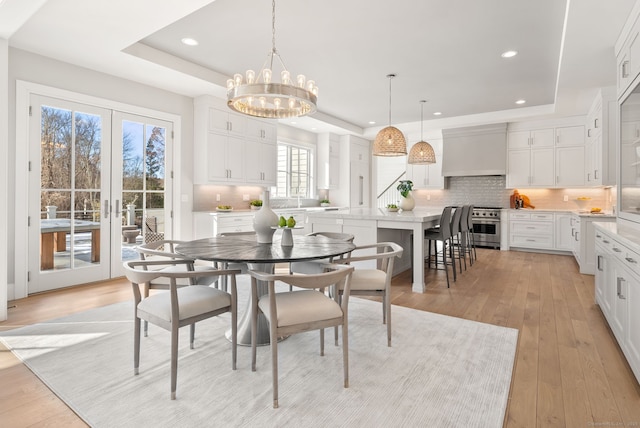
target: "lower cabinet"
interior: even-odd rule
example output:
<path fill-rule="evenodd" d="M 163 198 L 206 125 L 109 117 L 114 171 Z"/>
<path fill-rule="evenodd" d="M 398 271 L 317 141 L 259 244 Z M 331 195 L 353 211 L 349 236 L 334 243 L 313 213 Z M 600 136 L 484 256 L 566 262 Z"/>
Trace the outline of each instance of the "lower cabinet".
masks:
<path fill-rule="evenodd" d="M 595 253 L 596 257 L 595 298 L 612 330 L 636 377 L 640 382 L 640 312 L 638 308 L 640 304 L 640 252 L 625 245 L 621 242 L 619 236 L 614 232 L 615 226 L 609 227 L 596 225 L 595 230 Z"/>
<path fill-rule="evenodd" d="M 362 220 L 322 217 L 317 217 L 309 216 L 309 222 L 311 225 L 312 232 L 327 232 L 348 233 L 354 235 L 354 245 L 361 246 L 373 244 L 377 242 L 377 222 L 374 220 Z M 365 262 L 358 262 L 357 266 L 364 268 L 376 268 L 376 261 L 367 261 Z M 365 255 L 366 253 L 362 252 L 357 255 Z"/>
<path fill-rule="evenodd" d="M 522 212 L 511 212 L 509 226 L 510 246 L 517 248 L 542 249 L 554 249 L 554 213 L 537 213 L 520 211 Z"/>

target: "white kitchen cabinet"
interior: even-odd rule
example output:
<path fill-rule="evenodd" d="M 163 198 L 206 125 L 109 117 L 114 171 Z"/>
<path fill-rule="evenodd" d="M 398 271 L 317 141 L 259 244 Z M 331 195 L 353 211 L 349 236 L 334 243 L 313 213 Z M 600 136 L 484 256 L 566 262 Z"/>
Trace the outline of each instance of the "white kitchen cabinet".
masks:
<path fill-rule="evenodd" d="M 640 253 L 636 244 L 632 247 L 626 245 L 625 238 L 617 234 L 615 225 L 610 226 L 598 224 L 595 229 L 596 244 L 598 259 L 598 269 L 596 275 L 596 300 L 612 330 L 616 339 L 637 379 L 640 381 L 640 312 L 638 308 L 640 304 Z"/>
<path fill-rule="evenodd" d="M 597 95 L 593 102 L 587 117 L 587 123 L 585 159 L 585 186 L 615 185 L 617 178 L 616 155 L 615 151 L 616 147 L 617 114 L 618 108 L 615 96 L 615 87 L 606 87 L 599 90 Z"/>
<path fill-rule="evenodd" d="M 340 159 L 339 157 L 341 175 L 342 175 L 340 187 L 331 192 L 331 201 L 336 205 L 357 208 L 367 208 L 371 206 L 371 190 L 370 141 L 352 135 L 340 136 Z"/>
<path fill-rule="evenodd" d="M 531 187 L 541 188 L 560 187 L 581 187 L 585 185 L 585 128 L 583 119 L 578 117 L 545 121 L 525 122 L 509 124 L 508 145 L 507 188 Z"/>
<path fill-rule="evenodd" d="M 258 119 L 254 119 L 225 110 L 225 106 L 220 106 L 221 100 L 208 96 L 199 96 L 194 102 L 194 182 L 239 185 L 257 185 L 268 187 L 276 184 L 277 154 L 277 128 L 275 124 Z"/>
<path fill-rule="evenodd" d="M 248 140 L 245 141 L 245 149 L 246 157 L 244 161 L 244 169 L 247 183 L 254 183 L 264 187 L 275 186 L 277 181 L 277 145 L 275 141 Z"/>
<path fill-rule="evenodd" d="M 212 215 L 213 219 L 213 236 L 216 236 L 222 233 L 245 232 L 249 232 L 254 230 L 253 225 L 253 214 L 248 212 L 246 213 L 217 213 Z"/>
<path fill-rule="evenodd" d="M 539 129 L 516 131 L 512 131 L 508 132 L 508 150 L 515 149 L 533 148 L 546 147 L 554 147 L 554 128 L 546 128 L 544 129 Z"/>
<path fill-rule="evenodd" d="M 616 51 L 617 69 L 617 94 L 619 99 L 629 87 L 629 86 L 640 72 L 640 21 L 638 21 L 638 7 L 636 6 L 633 10 L 628 19 L 628 23 L 631 21 L 632 25 L 628 27 L 625 25 L 628 29 L 627 33 L 622 33 L 616 45 L 616 48 L 621 47 Z"/>
<path fill-rule="evenodd" d="M 510 212 L 509 219 L 509 243 L 510 247 L 518 248 L 537 249 L 554 249 L 554 213 L 540 213 L 521 211 Z"/>
<path fill-rule="evenodd" d="M 571 222 L 572 214 L 568 213 L 555 213 L 554 217 L 555 221 L 555 242 L 554 249 L 562 251 L 572 251 L 573 247 L 573 237 L 571 233 Z"/>
<path fill-rule="evenodd" d="M 208 131 L 211 132 L 226 133 L 239 136 L 244 136 L 247 119 L 246 117 L 227 110 L 212 108 L 208 108 Z"/>
<path fill-rule="evenodd" d="M 206 165 L 199 165 L 207 169 L 207 181 L 212 182 L 218 182 L 232 184 L 240 184 L 245 182 L 244 166 L 245 152 L 245 143 L 243 139 L 228 135 L 209 132 L 207 138 L 206 153 L 206 157 L 203 156 L 207 161 Z"/>
<path fill-rule="evenodd" d="M 556 148 L 556 181 L 555 185 L 558 187 L 581 187 L 585 185 L 585 146 L 580 146 L 568 147 L 564 146 Z"/>
<path fill-rule="evenodd" d="M 340 138 L 337 134 L 323 133 L 318 135 L 317 146 L 317 166 L 318 188 L 323 189 L 337 189 L 340 184 Z"/>
<path fill-rule="evenodd" d="M 574 241 L 573 254 L 579 266 L 580 273 L 585 274 L 595 274 L 596 268 L 595 245 L 595 235 L 594 222 L 615 222 L 615 217 L 599 217 L 596 215 L 579 215 L 574 213 L 571 220 L 572 234 Z"/>

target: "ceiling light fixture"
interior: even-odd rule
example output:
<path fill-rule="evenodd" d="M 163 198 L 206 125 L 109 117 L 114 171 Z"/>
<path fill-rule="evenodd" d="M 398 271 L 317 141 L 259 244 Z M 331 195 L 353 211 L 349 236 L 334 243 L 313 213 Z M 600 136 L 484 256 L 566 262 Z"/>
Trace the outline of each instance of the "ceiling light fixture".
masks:
<path fill-rule="evenodd" d="M 521 105 L 521 104 L 525 104 L 526 102 L 526 100 L 522 99 L 518 100 L 514 103 Z"/>
<path fill-rule="evenodd" d="M 433 115 L 438 116 L 442 115 L 442 112 L 434 112 Z"/>
<path fill-rule="evenodd" d="M 395 76 L 395 74 L 390 74 L 385 77 L 389 78 L 389 125 L 378 132 L 374 141 L 373 152 L 373 156 L 403 156 L 407 154 L 405 137 L 401 131 L 391 125 L 391 81 Z"/>
<path fill-rule="evenodd" d="M 409 164 L 425 165 L 432 164 L 436 163 L 435 153 L 433 148 L 428 142 L 424 141 L 423 136 L 423 116 L 424 104 L 427 100 L 421 100 L 421 134 L 420 141 L 413 145 L 409 153 L 408 160 Z"/>
<path fill-rule="evenodd" d="M 506 51 L 501 54 L 501 57 L 506 58 L 511 58 L 517 55 L 518 53 L 517 51 L 513 50 L 508 50 L 510 51 Z"/>
<path fill-rule="evenodd" d="M 198 41 L 194 39 L 189 37 L 184 37 L 186 38 L 182 38 L 181 41 L 184 45 L 191 46 L 196 46 L 200 43 Z"/>
<path fill-rule="evenodd" d="M 275 0 L 272 0 L 272 47 L 257 77 L 253 70 L 247 70 L 243 79 L 242 74 L 235 74 L 232 79 L 227 80 L 227 88 L 228 106 L 233 110 L 243 114 L 263 118 L 273 118 L 277 119 L 304 116 L 316 111 L 318 88 L 313 80 L 307 80 L 305 76 L 300 74 L 293 80 L 276 48 L 275 39 Z M 281 80 L 279 84 L 272 82 L 274 58 L 277 58 L 282 69 L 280 73 Z"/>

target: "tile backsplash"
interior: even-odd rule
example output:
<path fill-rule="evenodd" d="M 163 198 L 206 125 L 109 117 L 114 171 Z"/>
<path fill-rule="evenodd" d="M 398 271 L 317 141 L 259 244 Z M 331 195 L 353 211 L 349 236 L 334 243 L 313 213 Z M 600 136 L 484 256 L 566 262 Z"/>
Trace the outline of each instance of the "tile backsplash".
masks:
<path fill-rule="evenodd" d="M 506 176 L 471 176 L 467 177 L 446 177 L 445 190 L 437 190 L 417 189 L 413 191 L 417 206 L 439 206 L 469 204 L 480 206 L 509 208 L 509 201 L 514 189 L 506 189 Z M 528 195 L 532 204 L 538 209 L 563 210 L 577 210 L 578 206 L 575 201 L 579 196 L 591 197 L 590 206 L 599 207 L 606 211 L 611 211 L 615 203 L 615 188 L 544 189 L 536 189 L 524 188 L 519 190 L 520 194 Z M 566 195 L 568 200 L 564 201 Z"/>

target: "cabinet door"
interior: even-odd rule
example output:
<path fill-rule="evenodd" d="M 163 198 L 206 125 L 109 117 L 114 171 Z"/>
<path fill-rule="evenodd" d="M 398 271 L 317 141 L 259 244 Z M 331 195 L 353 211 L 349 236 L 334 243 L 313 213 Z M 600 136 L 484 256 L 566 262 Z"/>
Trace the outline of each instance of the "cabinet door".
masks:
<path fill-rule="evenodd" d="M 561 187 L 576 186 L 585 186 L 585 150 L 584 146 L 577 146 L 575 147 L 560 147 L 556 149 L 556 185 Z"/>
<path fill-rule="evenodd" d="M 585 131 L 584 126 L 581 125 L 577 126 L 558 127 L 555 131 L 556 135 L 556 147 L 571 146 L 583 146 L 585 143 Z"/>
<path fill-rule="evenodd" d="M 442 156 L 437 154 L 436 155 L 436 163 L 428 165 L 427 174 L 428 175 L 427 179 L 429 188 L 434 189 L 444 189 L 444 178 L 442 175 Z"/>
<path fill-rule="evenodd" d="M 340 160 L 339 155 L 335 155 L 331 154 L 329 158 L 329 189 L 338 189 L 340 182 Z"/>
<path fill-rule="evenodd" d="M 531 146 L 534 150 L 536 148 L 547 147 L 552 147 L 555 145 L 554 136 L 554 129 L 538 129 L 531 131 Z"/>
<path fill-rule="evenodd" d="M 229 127 L 228 120 L 229 112 L 212 108 L 209 108 L 208 123 L 208 130 L 211 131 L 226 133 Z"/>
<path fill-rule="evenodd" d="M 414 188 L 418 189 L 427 188 L 429 185 L 428 168 L 430 167 L 426 165 L 413 165 L 409 164 L 407 167 L 407 178 L 414 183 Z"/>
<path fill-rule="evenodd" d="M 229 170 L 229 182 L 243 182 L 245 178 L 245 171 L 244 167 L 245 157 L 245 143 L 243 139 L 233 137 L 229 136 L 227 141 L 226 160 L 227 169 Z"/>
<path fill-rule="evenodd" d="M 207 139 L 207 166 L 208 172 L 207 176 L 209 181 L 214 182 L 224 182 L 228 181 L 228 171 L 226 163 L 226 158 L 228 157 L 227 148 L 227 144 L 228 136 L 215 133 L 209 133 Z"/>
<path fill-rule="evenodd" d="M 628 316 L 628 322 L 626 330 L 627 357 L 632 368 L 638 377 L 640 369 L 640 310 L 638 310 L 640 303 L 640 281 L 636 276 L 632 276 L 628 282 L 626 291 L 627 307 L 635 309 L 629 311 Z"/>
<path fill-rule="evenodd" d="M 553 147 L 548 149 L 535 149 L 531 150 L 531 178 L 530 185 L 538 187 L 549 187 L 554 186 L 555 181 L 554 170 L 554 151 Z"/>
<path fill-rule="evenodd" d="M 531 134 L 530 131 L 510 131 L 508 134 L 508 149 L 520 149 L 529 148 L 530 144 L 530 138 Z"/>
<path fill-rule="evenodd" d="M 621 347 L 625 350 L 625 330 L 628 323 L 628 299 L 627 299 L 629 284 L 631 277 L 630 273 L 621 265 L 619 261 L 615 260 L 613 264 L 615 274 L 614 291 L 614 299 L 612 303 L 613 315 L 610 325 Z"/>
<path fill-rule="evenodd" d="M 508 164 L 507 187 L 513 188 L 518 187 L 525 187 L 529 186 L 530 174 L 531 151 L 528 149 L 521 150 L 508 150 Z"/>
<path fill-rule="evenodd" d="M 571 234 L 571 214 L 555 214 L 555 226 L 556 230 L 555 239 L 555 248 L 559 250 L 571 251 L 573 247 L 573 238 Z"/>
<path fill-rule="evenodd" d="M 246 156 L 244 165 L 245 171 L 246 182 L 259 183 L 263 181 L 263 173 L 262 168 L 263 164 L 266 160 L 261 155 L 263 143 L 255 140 L 248 140 L 245 142 L 246 152 L 247 156 Z"/>
<path fill-rule="evenodd" d="M 607 288 L 607 276 L 606 272 L 608 260 L 607 259 L 606 250 L 599 245 L 596 245 L 595 250 L 596 259 L 595 282 L 595 301 L 600 307 L 605 317 L 607 317 L 609 309 L 606 305 L 605 295 Z"/>
<path fill-rule="evenodd" d="M 369 164 L 364 162 L 355 161 L 351 161 L 350 165 L 351 169 L 350 178 L 350 207 L 357 208 L 368 208 L 370 203 L 369 198 Z"/>
<path fill-rule="evenodd" d="M 277 182 L 277 144 L 274 142 L 268 141 L 261 144 L 261 165 L 263 185 L 266 186 L 275 186 Z"/>

